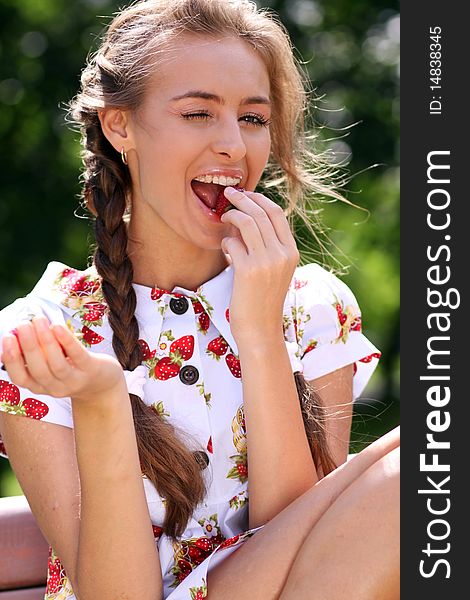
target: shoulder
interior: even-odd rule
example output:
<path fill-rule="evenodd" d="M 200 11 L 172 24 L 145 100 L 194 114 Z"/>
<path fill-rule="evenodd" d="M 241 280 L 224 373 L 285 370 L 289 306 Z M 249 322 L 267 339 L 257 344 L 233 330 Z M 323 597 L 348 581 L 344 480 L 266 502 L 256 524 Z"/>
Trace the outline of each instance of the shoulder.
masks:
<path fill-rule="evenodd" d="M 298 267 L 295 271 L 289 290 L 287 303 L 291 313 L 296 342 L 302 343 L 306 328 L 310 334 L 313 326 L 316 332 L 315 343 L 337 339 L 346 340 L 350 331 L 361 331 L 361 312 L 355 296 L 347 284 L 331 272 L 315 262 Z"/>
<path fill-rule="evenodd" d="M 106 308 L 101 289 L 101 279 L 93 266 L 82 271 L 57 261 L 52 261 L 47 266 L 44 272 L 34 287 L 25 297 L 19 298 L 0 311 L 0 336 L 11 329 L 22 320 L 29 319 L 35 315 L 45 316 L 53 323 L 64 323 L 74 330 L 79 329 L 77 333 L 79 337 L 83 336 L 83 341 L 88 347 L 101 337 L 93 334 L 92 328 L 102 326 Z"/>
<path fill-rule="evenodd" d="M 330 305 L 335 299 L 340 300 L 352 301 L 357 304 L 354 294 L 345 282 L 328 270 L 316 263 L 310 263 L 296 268 L 290 287 L 294 292 L 296 301 L 303 300 L 309 303 L 313 302 L 326 304 Z"/>
<path fill-rule="evenodd" d="M 287 303 L 284 314 L 284 328 L 286 339 L 298 344 L 297 357 L 302 361 L 304 377 L 308 380 L 313 380 L 350 364 L 354 364 L 353 399 L 357 398 L 369 380 L 381 355 L 379 350 L 363 333 L 361 311 L 355 296 L 349 286 L 336 275 L 315 263 L 297 267 L 289 289 Z"/>

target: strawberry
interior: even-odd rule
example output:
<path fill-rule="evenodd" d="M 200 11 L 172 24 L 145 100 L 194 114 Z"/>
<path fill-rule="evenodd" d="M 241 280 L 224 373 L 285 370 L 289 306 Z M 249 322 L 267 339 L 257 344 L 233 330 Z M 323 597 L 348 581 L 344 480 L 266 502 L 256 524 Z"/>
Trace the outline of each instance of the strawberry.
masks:
<path fill-rule="evenodd" d="M 353 376 L 356 375 L 357 371 L 357 365 L 355 361 L 353 364 Z"/>
<path fill-rule="evenodd" d="M 218 549 L 228 547 L 236 543 L 238 540 L 240 536 L 238 535 L 236 535 L 226 540 L 221 544 L 220 545 Z"/>
<path fill-rule="evenodd" d="M 164 294 L 169 292 L 168 290 L 157 288 L 159 287 L 154 287 L 151 291 L 151 299 L 153 300 L 157 300 Z"/>
<path fill-rule="evenodd" d="M 226 363 L 234 377 L 239 378 L 241 378 L 241 368 L 240 361 L 234 354 L 230 353 L 225 356 Z"/>
<path fill-rule="evenodd" d="M 203 312 L 199 317 L 198 319 L 200 327 L 201 332 L 206 332 L 209 328 L 210 324 L 210 320 L 209 317 L 206 312 Z"/>
<path fill-rule="evenodd" d="M 170 357 L 164 357 L 157 362 L 155 369 L 154 375 L 156 379 L 163 380 L 167 380 L 173 377 L 177 376 L 180 370 L 180 366 L 174 363 Z"/>
<path fill-rule="evenodd" d="M 64 568 L 60 561 L 58 557 L 54 557 L 52 554 L 52 549 L 50 546 L 49 550 L 48 567 L 47 585 L 46 594 L 54 594 L 59 593 L 63 586 L 62 583 L 64 578 L 66 577 Z"/>
<path fill-rule="evenodd" d="M 340 324 L 343 326 L 347 319 L 347 315 L 343 313 L 339 314 L 338 315 Z"/>
<path fill-rule="evenodd" d="M 305 354 L 309 352 L 314 349 L 317 345 L 317 341 L 315 340 L 311 340 L 308 345 L 304 353 Z"/>
<path fill-rule="evenodd" d="M 226 538 L 220 533 L 217 534 L 217 535 L 211 538 L 211 540 L 213 548 L 225 541 Z"/>
<path fill-rule="evenodd" d="M 295 278 L 294 279 L 294 289 L 296 290 L 300 289 L 306 285 L 307 285 L 308 282 L 305 280 L 299 280 Z"/>
<path fill-rule="evenodd" d="M 194 559 L 200 558 L 202 555 L 201 549 L 195 546 L 190 546 L 188 552 L 189 556 Z"/>
<path fill-rule="evenodd" d="M 71 268 L 67 268 L 62 271 L 61 276 L 62 278 L 66 278 L 71 275 L 78 272 L 76 271 L 78 270 Z"/>
<path fill-rule="evenodd" d="M 142 352 L 143 358 L 143 360 L 146 360 L 154 358 L 156 353 L 156 349 L 155 349 L 151 351 L 146 341 L 142 339 L 139 339 L 138 342 Z"/>
<path fill-rule="evenodd" d="M 82 340 L 86 346 L 90 347 L 89 346 L 97 344 L 103 341 L 104 338 L 86 326 L 84 326 L 81 331 L 83 335 Z"/>
<path fill-rule="evenodd" d="M 204 308 L 200 301 L 198 300 L 194 300 L 193 298 L 192 302 L 194 311 L 195 314 L 199 314 L 203 312 L 204 312 Z"/>
<path fill-rule="evenodd" d="M 152 525 L 154 536 L 155 538 L 159 538 L 162 534 L 163 531 L 161 527 L 153 525 Z"/>
<path fill-rule="evenodd" d="M 189 574 L 192 570 L 191 564 L 187 561 L 183 559 L 179 559 L 178 561 L 178 565 L 183 574 Z"/>
<path fill-rule="evenodd" d="M 0 402 L 4 402 L 14 406 L 18 405 L 20 402 L 20 394 L 19 390 L 17 386 L 9 382 L 4 380 L 0 380 Z"/>
<path fill-rule="evenodd" d="M 372 358 L 376 358 L 378 359 L 381 357 L 381 353 L 380 352 L 378 353 L 374 353 L 365 357 L 361 359 L 360 358 L 360 362 L 367 363 L 371 362 Z"/>
<path fill-rule="evenodd" d="M 229 308 L 227 308 L 225 314 L 226 319 L 230 324 L 230 313 Z"/>
<path fill-rule="evenodd" d="M 361 317 L 356 317 L 350 328 L 351 331 L 361 331 Z"/>
<path fill-rule="evenodd" d="M 64 291 L 75 294 L 80 297 L 90 295 L 96 292 L 100 286 L 99 280 L 90 280 L 91 275 L 85 275 L 74 269 L 65 269 L 59 277 L 59 287 Z"/>
<path fill-rule="evenodd" d="M 208 441 L 207 448 L 208 452 L 213 453 L 212 439 L 211 435 Z"/>
<path fill-rule="evenodd" d="M 39 400 L 32 398 L 27 398 L 23 400 L 22 405 L 25 409 L 26 415 L 31 418 L 39 420 L 43 418 L 49 411 L 48 406 L 43 402 Z"/>
<path fill-rule="evenodd" d="M 204 599 L 203 592 L 200 590 L 199 590 L 194 597 L 194 600 L 202 600 Z"/>
<path fill-rule="evenodd" d="M 195 541 L 195 545 L 199 548 L 207 552 L 211 550 L 213 548 L 209 539 L 205 537 L 202 538 L 200 538 Z"/>
<path fill-rule="evenodd" d="M 229 201 L 224 194 L 225 187 L 219 191 L 216 201 L 215 208 L 211 209 L 220 217 L 224 213 L 231 209 L 235 208 Z M 244 189 L 236 186 L 231 186 L 240 191 L 244 192 Z"/>
<path fill-rule="evenodd" d="M 82 317 L 82 320 L 88 323 L 93 323 L 99 321 L 101 325 L 101 320 L 104 314 L 106 308 L 104 304 L 96 302 L 92 302 L 86 304 L 83 309 L 85 311 Z"/>
<path fill-rule="evenodd" d="M 246 478 L 248 475 L 248 470 L 247 465 L 243 464 L 237 464 L 236 466 L 237 470 L 241 477 Z"/>
<path fill-rule="evenodd" d="M 194 336 L 190 335 L 186 335 L 176 340 L 171 344 L 170 349 L 170 354 L 177 353 L 177 356 L 181 356 L 182 360 L 187 361 L 193 355 L 194 347 Z"/>
<path fill-rule="evenodd" d="M 227 212 L 229 210 L 237 208 L 229 202 L 224 193 L 225 188 L 221 189 L 217 197 L 215 208 L 214 212 L 220 217 L 223 213 Z M 246 192 L 244 188 L 237 186 L 230 186 L 239 191 Z"/>
<path fill-rule="evenodd" d="M 226 353 L 228 348 L 228 344 L 222 336 L 220 336 L 210 341 L 207 347 L 206 354 L 217 360 Z"/>

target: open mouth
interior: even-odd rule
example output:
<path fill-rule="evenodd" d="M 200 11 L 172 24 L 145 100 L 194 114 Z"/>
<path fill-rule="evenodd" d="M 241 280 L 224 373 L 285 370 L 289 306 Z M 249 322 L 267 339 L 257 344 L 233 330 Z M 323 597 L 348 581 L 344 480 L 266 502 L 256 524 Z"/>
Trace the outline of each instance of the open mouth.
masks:
<path fill-rule="evenodd" d="M 228 210 L 235 208 L 224 195 L 224 191 L 227 186 L 213 183 L 205 183 L 193 179 L 191 182 L 191 186 L 195 194 L 203 203 L 220 217 L 224 213 Z M 236 189 L 244 191 L 243 187 L 233 186 Z"/>

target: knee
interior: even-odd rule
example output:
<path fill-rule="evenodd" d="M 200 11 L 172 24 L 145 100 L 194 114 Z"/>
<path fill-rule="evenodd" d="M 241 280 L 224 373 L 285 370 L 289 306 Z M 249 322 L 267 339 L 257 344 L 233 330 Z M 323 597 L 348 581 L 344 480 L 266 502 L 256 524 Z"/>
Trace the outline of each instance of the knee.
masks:
<path fill-rule="evenodd" d="M 365 472 L 363 484 L 366 492 L 376 497 L 381 496 L 383 500 L 396 504 L 398 499 L 400 480 L 400 445 L 384 455 Z"/>
<path fill-rule="evenodd" d="M 398 478 L 400 474 L 400 446 L 398 446 L 390 451 L 381 459 L 382 463 L 382 467 L 384 472 L 386 476 L 391 477 Z"/>

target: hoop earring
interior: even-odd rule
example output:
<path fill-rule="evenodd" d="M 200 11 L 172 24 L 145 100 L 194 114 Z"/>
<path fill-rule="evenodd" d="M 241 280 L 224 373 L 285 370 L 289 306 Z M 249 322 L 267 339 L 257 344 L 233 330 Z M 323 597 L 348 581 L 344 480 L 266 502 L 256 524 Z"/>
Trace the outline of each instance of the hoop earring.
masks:
<path fill-rule="evenodd" d="M 122 162 L 126 165 L 128 165 L 127 156 L 127 152 L 124 151 L 124 147 L 122 147 L 121 150 L 121 156 Z"/>

